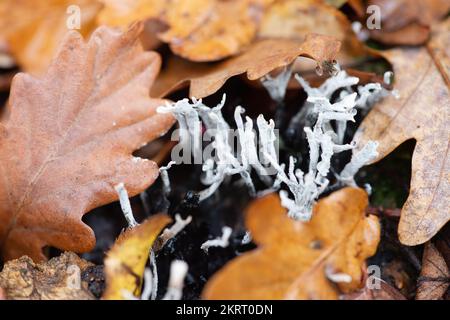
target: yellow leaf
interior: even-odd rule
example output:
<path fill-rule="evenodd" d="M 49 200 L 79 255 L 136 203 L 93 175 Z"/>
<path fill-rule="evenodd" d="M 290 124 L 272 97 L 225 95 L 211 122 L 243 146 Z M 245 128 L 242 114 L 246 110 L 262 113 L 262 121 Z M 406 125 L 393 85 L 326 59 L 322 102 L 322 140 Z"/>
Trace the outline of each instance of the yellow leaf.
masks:
<path fill-rule="evenodd" d="M 119 237 L 114 245 L 108 253 L 105 262 L 105 266 L 106 288 L 102 298 L 108 300 L 120 300 L 125 298 L 121 295 L 124 290 L 129 292 L 136 296 L 140 296 L 143 275 L 150 250 L 154 242 L 161 231 L 171 220 L 167 215 L 159 214 L 146 220 L 146 221 L 132 229 L 128 229 L 123 233 Z"/>

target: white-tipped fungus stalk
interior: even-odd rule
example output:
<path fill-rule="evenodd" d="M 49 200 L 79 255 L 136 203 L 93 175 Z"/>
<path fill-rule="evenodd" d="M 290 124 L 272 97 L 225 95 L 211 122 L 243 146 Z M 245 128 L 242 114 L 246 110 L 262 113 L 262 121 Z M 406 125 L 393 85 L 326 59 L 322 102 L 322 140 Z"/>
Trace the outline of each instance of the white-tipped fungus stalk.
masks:
<path fill-rule="evenodd" d="M 188 216 L 186 219 L 182 219 L 180 215 L 176 213 L 175 218 L 175 222 L 171 227 L 167 228 L 166 227 L 160 236 L 159 236 L 157 241 L 155 244 L 155 250 L 157 251 L 164 247 L 164 246 L 169 240 L 173 238 L 187 226 L 192 220 L 192 216 Z"/>
<path fill-rule="evenodd" d="M 358 109 L 366 111 L 378 100 L 392 93 L 376 82 L 357 87 L 357 93 L 351 89 L 358 84 L 359 78 L 349 76 L 345 71 L 340 70 L 317 88 L 313 88 L 299 75 L 294 76 L 309 96 L 298 114 L 294 116 L 289 126 L 305 124 L 304 129 L 309 147 L 309 162 L 307 173 L 295 168 L 297 159 L 290 157 L 287 174 L 285 170 L 285 164 L 280 164 L 278 157 L 278 141 L 273 120 L 266 121 L 262 115 L 258 116 L 256 122 L 258 132 L 253 131 L 253 121 L 248 117 L 243 118 L 244 109 L 239 106 L 235 108 L 234 119 L 237 128 L 238 148 L 236 152 L 232 147 L 234 140 L 230 138 L 230 127 L 224 119 L 221 112 L 225 102 L 225 95 L 220 103 L 214 108 L 209 108 L 199 100 L 193 99 L 191 104 L 187 98 L 173 104 L 158 108 L 158 112 L 172 112 L 179 121 L 180 129 L 180 144 L 190 141 L 200 141 L 201 122 L 206 129 L 205 135 L 212 139 L 210 156 L 204 154 L 202 170 L 204 174 L 201 181 L 207 188 L 199 193 L 199 200 L 202 201 L 211 196 L 226 178 L 233 175 L 240 175 L 252 195 L 260 195 L 270 191 L 277 191 L 284 183 L 289 191 L 280 190 L 281 205 L 288 209 L 288 215 L 294 219 L 307 220 L 311 219 L 312 209 L 317 199 L 328 187 L 332 159 L 335 154 L 356 148 L 354 143 L 344 144 L 347 122 L 353 121 Z M 354 152 L 351 160 L 340 173 L 335 175 L 339 184 L 355 185 L 354 177 L 360 168 L 376 157 L 377 142 L 370 141 L 366 146 L 360 146 L 360 151 Z M 290 75 L 290 68 L 275 78 L 267 77 L 262 81 L 274 100 L 282 101 Z M 267 190 L 256 192 L 251 175 L 252 171 L 256 173 L 260 180 L 268 186 Z M 201 153 L 197 144 L 191 149 L 195 160 Z M 385 76 L 385 82 L 389 85 L 393 74 L 388 72 Z M 209 243 L 221 240 L 216 239 L 208 241 L 202 246 L 207 248 Z M 212 150 L 216 153 L 212 157 Z"/>
<path fill-rule="evenodd" d="M 208 253 L 209 248 L 214 247 L 219 247 L 226 248 L 229 244 L 229 239 L 232 233 L 232 229 L 230 227 L 226 226 L 222 228 L 222 235 L 219 237 L 215 239 L 205 241 L 201 246 L 201 249 Z"/>
<path fill-rule="evenodd" d="M 250 231 L 246 231 L 244 236 L 241 241 L 241 244 L 244 245 L 251 243 L 252 239 L 252 235 L 251 235 Z"/>
<path fill-rule="evenodd" d="M 179 260 L 175 260 L 171 262 L 170 270 L 170 274 L 169 279 L 168 288 L 163 300 L 180 300 L 182 297 L 184 284 L 184 280 L 186 276 L 188 270 L 188 266 L 186 262 Z"/>
<path fill-rule="evenodd" d="M 120 205 L 125 218 L 127 222 L 129 227 L 132 228 L 138 225 L 133 215 L 132 209 L 130 203 L 127 191 L 125 188 L 124 183 L 119 183 L 114 187 L 119 196 Z"/>
<path fill-rule="evenodd" d="M 261 82 L 268 92 L 271 98 L 278 103 L 281 103 L 284 99 L 287 87 L 292 74 L 292 65 L 288 65 L 281 73 L 274 77 L 270 76 L 269 74 L 261 78 Z"/>

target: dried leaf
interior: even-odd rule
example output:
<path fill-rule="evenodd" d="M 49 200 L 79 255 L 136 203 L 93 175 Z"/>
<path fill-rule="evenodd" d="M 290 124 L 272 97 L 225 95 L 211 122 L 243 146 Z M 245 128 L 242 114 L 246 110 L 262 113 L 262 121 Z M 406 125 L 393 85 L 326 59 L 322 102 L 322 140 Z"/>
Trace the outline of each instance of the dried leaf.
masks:
<path fill-rule="evenodd" d="M 42 264 L 35 264 L 29 257 L 25 256 L 18 259 L 7 262 L 0 274 L 0 285 L 3 289 L 5 298 L 9 299 L 44 300 L 90 300 L 95 298 L 88 289 L 88 284 L 82 280 L 81 274 L 93 264 L 80 258 L 75 254 L 71 252 L 67 252 Z"/>
<path fill-rule="evenodd" d="M 245 46 L 251 43 L 256 33 L 259 18 L 263 7 L 257 5 L 255 0 L 230 0 L 228 1 L 214 1 L 214 5 L 207 19 L 187 37 L 175 39 L 177 41 L 171 41 L 170 46 L 173 52 L 187 59 L 194 61 L 216 61 L 228 57 L 237 53 Z M 168 40 L 166 36 L 163 40 Z"/>
<path fill-rule="evenodd" d="M 0 192 L 0 241 L 3 258 L 7 260 L 27 254 L 35 261 L 45 259 L 41 249 L 48 244 L 66 251 L 82 252 L 91 250 L 95 242 L 93 231 L 80 219 L 89 210 L 119 199 L 113 187 L 119 183 L 124 183 L 131 197 L 146 189 L 158 177 L 158 168 L 154 162 L 132 157 L 132 152 L 148 142 L 160 136 L 175 122 L 172 116 L 156 114 L 156 108 L 165 101 L 149 98 L 148 92 L 159 69 L 160 59 L 156 53 L 143 51 L 138 42 L 141 25 L 137 24 L 124 34 L 104 27 L 97 29 L 87 44 L 77 32 L 72 32 L 66 37 L 58 54 L 43 77 L 35 78 L 27 74 L 18 74 L 13 80 L 8 113 L 2 116 L 0 140 L 0 167 L 1 173 Z"/>
<path fill-rule="evenodd" d="M 351 25 L 345 15 L 335 8 L 331 6 L 316 0 L 305 0 L 301 1 L 293 0 L 279 0 L 265 11 L 258 33 L 259 38 L 282 38 L 295 39 L 303 41 L 308 33 L 312 32 L 333 37 L 342 42 L 342 49 L 338 54 L 337 59 L 341 65 L 352 63 L 367 53 L 363 45 L 357 38 L 351 27 Z"/>
<path fill-rule="evenodd" d="M 151 92 L 153 96 L 161 97 L 190 81 L 190 97 L 201 98 L 210 95 L 217 91 L 227 80 L 233 76 L 246 73 L 249 80 L 254 80 L 258 79 L 276 68 L 288 65 L 294 61 L 298 56 L 304 56 L 315 60 L 317 63 L 325 68 L 334 60 L 341 44 L 333 38 L 326 36 L 315 34 L 309 34 L 303 42 L 285 39 L 269 39 L 256 42 L 249 46 L 244 53 L 220 63 L 211 65 L 198 64 L 194 64 L 182 59 L 174 57 L 169 60 L 166 67 L 158 78 Z"/>
<path fill-rule="evenodd" d="M 398 230 L 400 242 L 407 245 L 416 245 L 428 241 L 450 218 L 448 207 L 450 200 L 450 179 L 447 173 L 450 171 L 450 160 L 448 152 L 449 142 L 449 132 L 448 127 L 450 99 L 449 90 L 432 58 L 425 49 L 397 49 L 382 53 L 392 64 L 395 72 L 395 81 L 394 86 L 400 94 L 399 100 L 392 96 L 387 98 L 375 106 L 364 120 L 355 136 L 358 145 L 362 145 L 369 140 L 378 141 L 379 145 L 377 151 L 379 155 L 374 162 L 383 158 L 405 141 L 413 138 L 417 141 L 413 156 L 410 194 L 402 210 Z"/>
<path fill-rule="evenodd" d="M 433 27 L 432 34 L 431 38 L 428 44 L 428 49 L 434 60 L 437 66 L 445 80 L 448 87 L 450 87 L 450 18 L 448 18 L 439 24 L 437 24 Z"/>
<path fill-rule="evenodd" d="M 424 43 L 428 38 L 430 31 L 429 27 L 447 15 L 450 9 L 450 0 L 425 0 L 421 1 L 399 0 L 370 0 L 367 5 L 375 5 L 379 7 L 381 12 L 381 22 L 382 30 L 371 30 L 371 36 L 375 39 L 383 43 L 393 45 L 416 45 Z"/>
<path fill-rule="evenodd" d="M 132 1 L 102 0 L 105 6 L 98 18 L 99 23 L 114 26 L 126 26 L 130 23 L 137 20 L 158 19 L 167 25 L 167 30 L 158 35 L 160 39 L 169 44 L 173 52 L 185 58 L 195 61 L 216 61 L 239 52 L 243 46 L 248 45 L 254 38 L 263 5 L 271 1 L 255 0 L 230 0 L 226 1 L 216 0 L 174 0 L 170 1 L 162 0 L 144 0 Z"/>
<path fill-rule="evenodd" d="M 442 255 L 447 264 L 447 265 L 450 269 L 450 224 L 447 224 L 437 235 L 435 239 L 435 246 L 439 251 Z"/>
<path fill-rule="evenodd" d="M 0 38 L 4 38 L 7 42 L 10 50 L 19 65 L 26 71 L 36 74 L 40 74 L 44 72 L 48 66 L 57 49 L 67 32 L 69 32 L 67 25 L 68 18 L 67 9 L 74 5 L 79 7 L 81 11 L 81 27 L 80 31 L 83 36 L 89 35 L 95 27 L 95 18 L 101 6 L 96 0 L 48 0 L 44 1 L 26 0 L 2 0 L 0 3 Z"/>
<path fill-rule="evenodd" d="M 366 217 L 364 212 L 368 202 L 367 195 L 362 189 L 346 188 L 334 193 L 318 202 L 314 208 L 314 213 L 311 222 L 294 221 L 288 217 L 277 195 L 273 194 L 254 201 L 248 210 L 246 224 L 259 248 L 232 260 L 209 281 L 203 293 L 203 298 L 210 299 L 337 299 L 340 292 L 348 292 L 358 289 L 361 285 L 363 268 L 366 259 L 375 253 L 379 241 L 380 231 L 378 220 L 375 216 Z M 350 283 L 333 283 L 327 277 L 343 273 L 351 277 Z"/>
<path fill-rule="evenodd" d="M 425 246 L 423 255 L 422 268 L 420 275 L 418 279 L 418 284 L 416 298 L 418 300 L 435 300 L 442 299 L 450 284 L 450 272 L 445 260 L 433 244 L 429 242 Z"/>
<path fill-rule="evenodd" d="M 103 295 L 102 299 L 113 300 L 119 300 L 124 299 L 123 294 L 123 290 L 140 297 L 140 294 L 145 266 L 148 259 L 150 250 L 157 237 L 162 230 L 171 220 L 168 216 L 160 214 L 153 216 L 133 229 L 129 229 L 122 233 L 108 253 L 105 262 L 106 289 Z"/>

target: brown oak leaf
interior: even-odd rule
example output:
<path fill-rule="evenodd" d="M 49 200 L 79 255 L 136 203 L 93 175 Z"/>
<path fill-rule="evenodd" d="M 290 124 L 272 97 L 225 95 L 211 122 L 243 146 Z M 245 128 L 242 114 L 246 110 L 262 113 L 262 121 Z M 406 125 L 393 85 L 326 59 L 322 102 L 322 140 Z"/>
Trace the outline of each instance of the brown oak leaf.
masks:
<path fill-rule="evenodd" d="M 422 261 L 422 269 L 419 277 L 416 298 L 418 300 L 435 300 L 442 299 L 450 284 L 450 272 L 445 260 L 441 254 L 432 243 L 428 242 L 425 246 Z"/>
<path fill-rule="evenodd" d="M 132 23 L 141 20 L 149 20 L 147 21 L 157 20 L 164 23 L 167 27 L 162 30 L 155 31 L 163 39 L 167 42 L 174 41 L 187 36 L 200 26 L 209 15 L 214 2 L 210 0 L 100 0 L 104 5 L 97 18 L 98 24 L 126 28 Z"/>
<path fill-rule="evenodd" d="M 28 257 L 24 256 L 15 260 L 8 261 L 0 274 L 0 288 L 3 288 L 5 299 L 32 300 L 91 300 L 96 299 L 88 289 L 88 283 L 82 279 L 83 272 L 93 265 L 89 262 L 82 259 L 72 252 L 66 252 L 44 263 L 36 264 Z"/>
<path fill-rule="evenodd" d="M 302 41 L 305 39 L 306 35 L 312 32 L 333 37 L 342 42 L 342 48 L 336 58 L 341 65 L 355 64 L 358 60 L 362 59 L 367 52 L 363 44 L 357 38 L 351 27 L 351 24 L 344 14 L 334 7 L 316 0 L 305 0 L 301 1 L 293 0 L 278 0 L 272 6 L 268 7 L 265 11 L 258 30 L 258 38 L 279 38 L 296 39 Z"/>
<path fill-rule="evenodd" d="M 289 39 L 271 39 L 261 40 L 253 43 L 241 54 L 216 64 L 196 64 L 177 57 L 171 57 L 162 71 L 151 91 L 152 96 L 163 97 L 172 91 L 190 82 L 190 97 L 201 98 L 213 94 L 231 77 L 241 74 L 246 73 L 249 80 L 256 80 L 277 68 L 289 65 L 299 56 L 304 56 L 312 59 L 323 68 L 329 68 L 340 49 L 340 42 L 331 37 L 315 34 L 308 34 L 303 42 Z"/>
<path fill-rule="evenodd" d="M 28 0 L 2 0 L 0 3 L 0 38 L 4 38 L 7 43 L 11 53 L 14 57 L 19 65 L 26 71 L 36 74 L 40 74 L 46 70 L 60 43 L 68 31 L 67 23 L 70 19 L 70 14 L 67 13 L 69 8 L 80 9 L 80 31 L 83 36 L 89 35 L 94 29 L 96 16 L 101 7 L 100 2 L 93 0 L 48 0 L 44 1 Z M 69 10 L 72 14 L 77 12 Z"/>
<path fill-rule="evenodd" d="M 398 230 L 399 238 L 402 243 L 408 245 L 417 245 L 428 241 L 450 218 L 448 207 L 450 200 L 450 164 L 449 149 L 450 133 L 448 129 L 448 123 L 450 116 L 450 101 L 449 90 L 433 59 L 425 48 L 395 49 L 382 53 L 393 66 L 395 77 L 394 88 L 398 90 L 400 96 L 398 99 L 393 96 L 388 97 L 374 107 L 362 123 L 355 136 L 358 145 L 364 145 L 368 140 L 379 141 L 378 156 L 374 162 L 385 157 L 404 141 L 415 138 L 416 144 L 412 160 L 412 170 L 409 196 L 402 209 Z"/>
<path fill-rule="evenodd" d="M 381 29 L 375 29 L 370 31 L 371 37 L 383 43 L 391 45 L 419 45 L 424 43 L 428 40 L 430 33 L 430 28 L 433 24 L 447 15 L 450 9 L 450 0 L 424 0 L 420 1 L 400 0 L 368 0 L 367 6 L 376 5 L 380 9 L 381 15 Z"/>
<path fill-rule="evenodd" d="M 143 51 L 138 40 L 142 25 L 137 23 L 124 33 L 104 27 L 97 28 L 88 42 L 84 42 L 80 34 L 74 31 L 68 34 L 46 73 L 40 79 L 26 74 L 19 74 L 14 78 L 7 112 L 2 117 L 0 131 L 0 242 L 3 258 L 9 260 L 26 254 L 34 260 L 43 260 L 42 247 L 50 245 L 66 251 L 82 252 L 91 250 L 95 242 L 93 231 L 80 219 L 89 210 L 119 199 L 113 187 L 119 183 L 124 183 L 130 195 L 135 195 L 146 189 L 158 177 L 158 168 L 154 162 L 132 156 L 133 151 L 166 132 L 174 122 L 173 116 L 156 114 L 156 108 L 165 101 L 149 98 L 148 92 L 160 68 L 160 59 L 157 53 Z"/>
<path fill-rule="evenodd" d="M 380 228 L 377 216 L 365 216 L 365 209 L 368 203 L 367 195 L 362 189 L 346 188 L 333 193 L 316 204 L 311 221 L 307 222 L 295 221 L 288 217 L 277 195 L 271 194 L 253 202 L 247 212 L 246 225 L 258 247 L 257 249 L 237 257 L 220 270 L 209 280 L 203 293 L 204 299 L 338 299 L 340 293 L 347 293 L 357 289 L 362 285 L 363 271 L 366 259 L 375 253 L 380 238 Z"/>
<path fill-rule="evenodd" d="M 431 38 L 427 45 L 429 51 L 446 82 L 448 87 L 450 87 L 450 18 L 448 18 L 440 23 L 433 26 Z"/>
<path fill-rule="evenodd" d="M 121 234 L 113 246 L 109 251 L 105 260 L 106 289 L 101 299 L 112 300 L 121 300 L 126 298 L 123 294 L 125 291 L 137 297 L 140 296 L 145 266 L 148 259 L 150 250 L 157 237 L 162 230 L 171 220 L 167 215 L 160 214 L 152 216 L 141 224 L 131 229 L 128 229 Z"/>

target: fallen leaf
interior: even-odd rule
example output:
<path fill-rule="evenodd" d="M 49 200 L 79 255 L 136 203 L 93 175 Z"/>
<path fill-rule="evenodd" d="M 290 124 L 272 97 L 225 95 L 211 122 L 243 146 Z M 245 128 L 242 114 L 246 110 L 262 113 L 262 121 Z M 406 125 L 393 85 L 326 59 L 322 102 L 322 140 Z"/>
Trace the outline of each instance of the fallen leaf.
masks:
<path fill-rule="evenodd" d="M 336 58 L 341 65 L 354 64 L 367 54 L 365 47 L 357 38 L 351 27 L 350 23 L 344 14 L 338 10 L 336 8 L 316 0 L 305 0 L 301 1 L 293 0 L 279 0 L 265 11 L 258 33 L 258 37 L 263 38 L 279 38 L 296 39 L 302 41 L 305 39 L 306 35 L 312 32 L 333 37 L 342 42 L 342 49 L 339 53 Z"/>
<path fill-rule="evenodd" d="M 379 141 L 378 156 L 373 163 L 385 157 L 399 145 L 409 139 L 416 139 L 416 144 L 412 161 L 412 170 L 409 196 L 402 209 L 398 230 L 399 238 L 402 243 L 408 245 L 417 245 L 428 241 L 450 218 L 448 207 L 450 200 L 450 179 L 448 173 L 450 169 L 450 160 L 448 152 L 449 144 L 449 132 L 448 127 L 450 99 L 449 90 L 433 59 L 424 48 L 415 49 L 411 48 L 390 50 L 382 53 L 393 65 L 395 76 L 394 88 L 398 90 L 400 98 L 388 97 L 376 105 L 363 121 L 354 138 L 358 145 L 364 145 L 368 140 Z"/>
<path fill-rule="evenodd" d="M 151 52 L 143 52 L 138 40 L 142 24 L 135 24 L 125 34 L 102 26 L 94 32 L 88 43 L 75 31 L 66 37 L 59 52 L 44 76 L 36 78 L 26 74 L 19 74 L 14 78 L 7 112 L 3 115 L 0 127 L 0 168 L 1 172 L 0 189 L 0 242 L 3 258 L 7 260 L 27 255 L 36 261 L 46 259 L 41 250 L 46 244 L 66 251 L 83 252 L 91 250 L 95 243 L 94 233 L 81 219 L 86 212 L 100 206 L 117 200 L 118 196 L 113 186 L 124 183 L 131 197 L 148 188 L 158 176 L 158 168 L 155 162 L 133 157 L 132 152 L 167 131 L 175 121 L 172 116 L 157 114 L 155 109 L 165 101 L 150 98 L 148 92 L 159 69 L 160 61 L 158 54 Z"/>
<path fill-rule="evenodd" d="M 450 9 L 450 0 L 424 0 L 420 1 L 400 0 L 369 0 L 367 5 L 375 5 L 379 7 L 382 14 L 381 16 L 383 29 L 387 31 L 397 30 L 414 22 L 420 23 L 421 25 L 430 26 L 434 23 L 445 17 Z"/>
<path fill-rule="evenodd" d="M 168 0 L 99 0 L 103 5 L 103 6 L 97 17 L 97 21 L 99 25 L 105 25 L 126 28 L 134 22 L 151 18 L 155 18 L 159 17 L 167 6 Z"/>
<path fill-rule="evenodd" d="M 399 0 L 369 0 L 368 5 L 375 5 L 380 8 L 381 16 L 381 30 L 371 30 L 371 37 L 383 43 L 391 45 L 418 45 L 424 43 L 428 38 L 430 32 L 430 28 L 433 24 L 446 16 L 450 9 L 450 0 L 425 0 L 421 1 Z"/>
<path fill-rule="evenodd" d="M 7 262 L 0 274 L 0 287 L 3 288 L 5 298 L 13 300 L 17 299 L 24 300 L 92 300 L 95 298 L 88 289 L 88 285 L 81 277 L 82 273 L 93 264 L 80 258 L 75 254 L 71 252 L 66 252 L 61 255 L 52 259 L 45 263 L 35 264 L 28 256 L 24 256 L 18 259 Z"/>
<path fill-rule="evenodd" d="M 348 293 L 360 288 L 366 259 L 375 253 L 380 238 L 380 227 L 376 216 L 365 216 L 365 209 L 368 203 L 367 195 L 362 189 L 346 188 L 333 193 L 316 204 L 311 221 L 307 222 L 295 221 L 288 217 L 285 209 L 281 206 L 279 197 L 274 193 L 253 202 L 247 212 L 246 225 L 259 248 L 238 257 L 230 262 L 210 279 L 203 293 L 204 299 L 338 299 L 340 292 Z M 328 278 L 332 275 L 348 278 L 349 282 L 334 283 Z"/>
<path fill-rule="evenodd" d="M 387 262 L 383 263 L 383 267 L 382 271 L 383 277 L 391 285 L 401 293 L 406 296 L 411 292 L 413 292 L 415 287 L 415 279 L 411 277 L 408 271 L 407 265 L 403 259 L 395 257 L 393 259 Z"/>
<path fill-rule="evenodd" d="M 214 6 L 205 21 L 187 37 L 170 42 L 170 47 L 173 52 L 180 56 L 193 61 L 216 61 L 228 57 L 237 53 L 245 46 L 251 43 L 255 36 L 257 30 L 259 19 L 262 13 L 262 7 L 257 5 L 256 0 L 231 0 L 227 1 L 214 1 Z M 173 37 L 168 38 L 173 40 Z"/>
<path fill-rule="evenodd" d="M 370 35 L 371 38 L 383 43 L 387 44 L 396 45 L 420 45 L 424 43 L 428 40 L 430 33 L 429 27 L 423 26 L 417 23 L 412 23 L 406 26 L 399 30 L 390 31 L 386 31 L 382 29 L 378 30 L 371 30 Z"/>
<path fill-rule="evenodd" d="M 140 296 L 140 294 L 145 266 L 148 259 L 150 250 L 157 237 L 162 230 L 171 220 L 168 216 L 160 214 L 151 217 L 141 224 L 131 229 L 128 229 L 120 235 L 114 245 L 109 251 L 105 260 L 106 289 L 101 299 L 112 300 L 120 300 L 124 299 L 123 294 L 124 290 L 136 296 Z"/>
<path fill-rule="evenodd" d="M 422 263 L 422 269 L 419 277 L 416 298 L 418 300 L 435 300 L 442 299 L 450 284 L 450 272 L 445 260 L 433 244 L 429 242 L 425 246 Z"/>
<path fill-rule="evenodd" d="M 298 56 L 304 56 L 312 59 L 324 68 L 329 67 L 339 51 L 340 42 L 331 37 L 315 34 L 308 34 L 303 42 L 285 39 L 273 39 L 261 40 L 251 44 L 243 53 L 237 56 L 216 64 L 195 64 L 177 57 L 172 57 L 168 60 L 166 68 L 162 71 L 151 91 L 152 96 L 162 97 L 177 88 L 190 83 L 189 96 L 199 98 L 209 96 L 218 90 L 232 76 L 246 73 L 249 80 L 256 80 L 277 68 L 288 65 L 294 61 Z"/>
<path fill-rule="evenodd" d="M 67 12 L 69 6 L 76 6 L 80 8 L 81 16 L 80 26 L 81 26 L 80 32 L 83 36 L 87 36 L 94 30 L 96 16 L 102 6 L 96 0 L 48 0 L 44 1 L 26 0 L 2 0 L 0 3 L 0 38 L 4 38 L 8 44 L 11 54 L 15 57 L 16 61 L 25 71 L 37 74 L 43 73 L 47 68 L 59 45 L 68 31 L 67 22 L 70 16 Z"/>
<path fill-rule="evenodd" d="M 402 295 L 398 290 L 382 280 L 383 279 L 378 279 L 379 283 L 380 283 L 379 288 L 372 288 L 365 286 L 362 290 L 358 291 L 345 295 L 340 298 L 343 300 L 406 300 L 405 296 Z"/>

